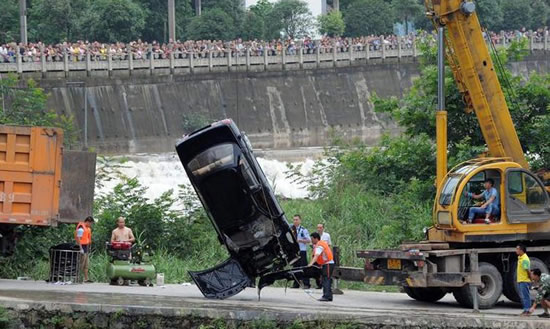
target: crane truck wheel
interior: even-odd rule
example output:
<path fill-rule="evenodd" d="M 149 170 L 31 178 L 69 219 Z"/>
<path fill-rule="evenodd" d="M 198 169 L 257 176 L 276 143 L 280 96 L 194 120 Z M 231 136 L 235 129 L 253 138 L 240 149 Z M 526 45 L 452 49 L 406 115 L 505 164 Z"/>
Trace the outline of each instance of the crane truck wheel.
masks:
<path fill-rule="evenodd" d="M 479 269 L 481 276 L 482 286 L 477 288 L 478 300 L 480 309 L 488 309 L 493 307 L 497 302 L 502 294 L 503 286 L 503 279 L 497 268 L 493 265 L 482 261 L 479 265 Z M 457 302 L 462 306 L 472 308 L 473 306 L 473 296 L 469 285 L 453 290 L 453 294 Z"/>
<path fill-rule="evenodd" d="M 521 301 L 518 290 L 517 283 L 517 275 L 516 271 L 517 267 L 517 261 L 515 260 L 510 263 L 510 272 L 504 273 L 504 283 L 503 292 L 506 298 L 513 302 L 520 303 Z M 549 269 L 542 260 L 536 257 L 530 257 L 531 270 L 535 269 L 539 269 L 543 273 L 549 273 Z"/>
<path fill-rule="evenodd" d="M 416 300 L 426 302 L 434 302 L 438 301 L 444 297 L 448 293 L 444 289 L 435 287 L 423 288 L 418 288 L 404 287 L 404 292 L 410 297 Z"/>

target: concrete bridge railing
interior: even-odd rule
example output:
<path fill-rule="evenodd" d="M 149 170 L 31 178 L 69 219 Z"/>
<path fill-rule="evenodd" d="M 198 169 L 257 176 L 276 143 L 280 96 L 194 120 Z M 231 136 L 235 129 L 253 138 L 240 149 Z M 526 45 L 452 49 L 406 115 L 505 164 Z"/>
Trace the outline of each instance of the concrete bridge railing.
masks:
<path fill-rule="evenodd" d="M 409 58 L 413 59 L 420 55 L 414 43 L 407 42 L 400 40 L 395 44 L 385 44 L 382 38 L 380 47 L 358 46 L 324 48 L 318 47 L 309 51 L 299 48 L 291 54 L 285 51 L 275 55 L 269 54 L 265 51 L 259 56 L 246 49 L 241 54 L 229 52 L 220 55 L 211 52 L 204 54 L 190 54 L 170 53 L 165 59 L 149 55 L 142 59 L 136 59 L 127 52 L 115 55 L 107 54 L 105 59 L 99 60 L 95 59 L 88 53 L 80 58 L 73 57 L 66 53 L 57 61 L 52 61 L 43 54 L 34 61 L 24 61 L 18 50 L 14 63 L 0 63 L 0 73 L 41 73 L 43 78 L 51 75 L 70 77 L 72 72 L 81 72 L 88 76 L 119 74 L 123 72 L 128 75 L 137 74 L 161 74 L 242 71 L 262 71 L 330 67 L 335 67 L 345 65 L 351 65 L 355 62 L 367 62 L 371 60 L 376 60 Z M 550 51 L 550 36 L 546 35 L 542 38 L 530 38 L 528 47 L 531 52 Z M 506 47 L 502 43 L 496 47 Z"/>

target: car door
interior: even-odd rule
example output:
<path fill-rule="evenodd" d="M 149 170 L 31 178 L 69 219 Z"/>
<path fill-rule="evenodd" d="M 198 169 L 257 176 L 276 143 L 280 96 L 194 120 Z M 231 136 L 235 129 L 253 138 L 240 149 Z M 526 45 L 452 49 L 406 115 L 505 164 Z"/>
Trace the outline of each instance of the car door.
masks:
<path fill-rule="evenodd" d="M 527 171 L 523 169 L 508 169 L 506 173 L 506 196 L 507 203 L 506 214 L 510 223 L 524 223 L 541 222 L 550 220 L 550 201 L 547 193 L 546 193 L 543 185 L 538 178 Z"/>

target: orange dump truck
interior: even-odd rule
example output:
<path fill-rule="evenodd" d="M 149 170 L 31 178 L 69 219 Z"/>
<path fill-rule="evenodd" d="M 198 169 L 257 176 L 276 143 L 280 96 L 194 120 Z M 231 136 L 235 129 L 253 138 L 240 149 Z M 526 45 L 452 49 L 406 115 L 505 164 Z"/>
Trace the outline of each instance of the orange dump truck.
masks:
<path fill-rule="evenodd" d="M 62 222 L 71 223 L 76 222 L 91 214 L 93 201 L 95 173 L 95 153 L 88 152 L 68 151 L 63 150 L 63 131 L 58 128 L 11 126 L 0 125 L 0 254 L 9 255 L 13 250 L 17 237 L 16 226 L 21 225 L 54 226 Z"/>

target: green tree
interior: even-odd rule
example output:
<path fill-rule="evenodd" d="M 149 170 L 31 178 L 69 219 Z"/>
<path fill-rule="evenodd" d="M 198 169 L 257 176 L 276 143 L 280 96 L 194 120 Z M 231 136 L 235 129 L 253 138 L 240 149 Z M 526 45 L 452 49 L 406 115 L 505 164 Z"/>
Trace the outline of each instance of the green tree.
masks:
<path fill-rule="evenodd" d="M 502 24 L 503 16 L 502 8 L 498 0 L 477 0 L 476 3 L 476 8 L 478 17 L 482 26 L 492 31 L 497 31 L 501 28 Z"/>
<path fill-rule="evenodd" d="M 313 18 L 306 2 L 299 0 L 280 0 L 274 4 L 271 14 L 272 18 L 271 25 L 273 32 L 283 32 L 287 37 L 294 38 L 301 38 L 308 35 L 311 32 L 313 24 Z"/>
<path fill-rule="evenodd" d="M 146 11 L 145 25 L 142 31 L 141 38 L 148 41 L 168 41 L 167 0 L 133 0 L 141 5 L 141 7 Z M 190 1 L 180 0 L 175 0 L 176 24 L 176 38 L 181 39 L 185 38 L 185 28 L 193 16 L 193 12 Z"/>
<path fill-rule="evenodd" d="M 550 7 L 542 0 L 531 0 L 531 8 L 532 12 L 531 23 L 530 28 L 535 30 L 544 26 L 547 22 L 549 18 L 549 13 Z"/>
<path fill-rule="evenodd" d="M 389 4 L 382 0 L 356 0 L 349 5 L 343 13 L 345 24 L 346 22 L 346 35 L 351 37 L 375 34 L 386 34 L 392 32 L 393 24 L 395 22 L 393 10 Z"/>
<path fill-rule="evenodd" d="M 530 79 L 526 82 L 517 77 L 513 77 L 510 71 L 504 67 L 504 71 L 497 71 L 500 81 L 508 80 L 510 87 L 503 90 L 524 151 L 536 155 L 533 159 L 537 158 L 536 167 L 550 167 L 550 157 L 546 156 L 549 146 L 547 134 L 550 123 L 550 76 L 532 75 Z M 431 55 L 422 60 L 421 77 L 415 81 L 407 94 L 400 100 L 396 98 L 382 99 L 377 97 L 373 98 L 376 110 L 388 114 L 402 126 L 409 137 L 425 134 L 435 139 L 435 104 L 437 104 L 437 71 L 434 58 L 435 49 L 426 42 L 418 44 L 422 52 Z M 474 113 L 464 113 L 465 105 L 458 89 L 450 68 L 446 68 L 446 109 L 448 113 L 448 136 L 449 154 L 450 158 L 457 157 L 473 156 L 484 148 L 485 142 L 477 119 Z M 510 55 L 508 50 L 495 55 L 505 64 L 507 59 Z M 465 152 L 466 149 L 475 150 L 474 154 Z M 512 51 L 518 47 L 514 42 L 511 47 Z"/>
<path fill-rule="evenodd" d="M 235 38 L 237 32 L 235 28 L 233 20 L 229 14 L 218 8 L 203 11 L 201 16 L 193 18 L 186 28 L 188 38 L 196 40 L 203 39 L 218 40 L 216 39 L 227 40 L 231 40 Z"/>
<path fill-rule="evenodd" d="M 259 0 L 257 3 L 249 8 L 250 13 L 254 14 L 254 20 L 262 21 L 263 29 L 263 33 L 260 39 L 267 40 L 274 38 L 279 37 L 280 31 L 277 26 L 274 27 L 272 26 L 273 22 L 272 16 L 273 4 L 267 0 Z M 243 28 L 243 32 L 246 36 L 247 30 L 252 22 L 251 23 L 251 18 L 247 17 L 246 18 Z M 253 24 L 257 26 L 261 23 L 256 22 L 258 23 Z M 247 23 L 246 20 L 250 20 Z"/>
<path fill-rule="evenodd" d="M 241 37 L 245 40 L 263 39 L 265 33 L 265 27 L 264 20 L 260 17 L 256 15 L 253 11 L 247 11 L 243 25 Z"/>
<path fill-rule="evenodd" d="M 502 0 L 501 7 L 502 5 L 503 18 L 503 22 L 501 28 L 503 30 L 519 29 L 531 26 L 531 22 L 532 12 L 531 7 L 528 1 L 506 0 Z"/>
<path fill-rule="evenodd" d="M 414 21 L 419 17 L 424 16 L 424 6 L 420 4 L 417 0 L 392 0 L 392 7 L 397 19 L 405 24 L 405 30 L 408 35 L 409 31 L 409 22 Z"/>
<path fill-rule="evenodd" d="M 334 11 L 334 10 L 325 15 L 318 16 L 319 30 L 320 34 L 325 34 L 332 37 L 342 35 L 345 29 L 345 24 L 342 15 L 340 11 Z"/>
<path fill-rule="evenodd" d="M 145 25 L 146 13 L 144 9 L 137 3 L 132 0 L 95 0 L 91 6 L 85 24 L 90 39 L 105 42 L 114 42 L 121 41 L 126 42 L 139 38 Z"/>
<path fill-rule="evenodd" d="M 233 29 L 236 34 L 240 34 L 242 26 L 244 21 L 245 13 L 245 8 L 242 0 L 204 0 L 203 3 L 203 8 L 206 12 L 206 10 L 218 9 L 222 11 L 230 16 L 233 22 Z"/>
<path fill-rule="evenodd" d="M 73 123 L 73 118 L 62 115 L 58 115 L 55 111 L 47 109 L 47 102 L 48 96 L 42 88 L 38 87 L 37 83 L 31 79 L 23 86 L 18 77 L 14 75 L 9 75 L 0 79 L 0 94 L 2 98 L 0 105 L 0 124 L 17 125 L 35 126 L 58 127 L 63 129 L 65 133 L 64 145 L 68 148 L 76 146 L 78 135 Z"/>
<path fill-rule="evenodd" d="M 16 0 L 6 0 L 1 4 L 0 17 L 0 44 L 8 42 L 12 42 L 18 40 L 19 28 L 18 1 Z"/>
<path fill-rule="evenodd" d="M 88 37 L 87 31 L 83 29 L 82 24 L 89 13 L 90 0 L 34 0 L 29 10 L 29 40 L 39 40 L 45 43 L 57 43 L 64 40 L 73 41 L 77 39 L 84 39 Z"/>

